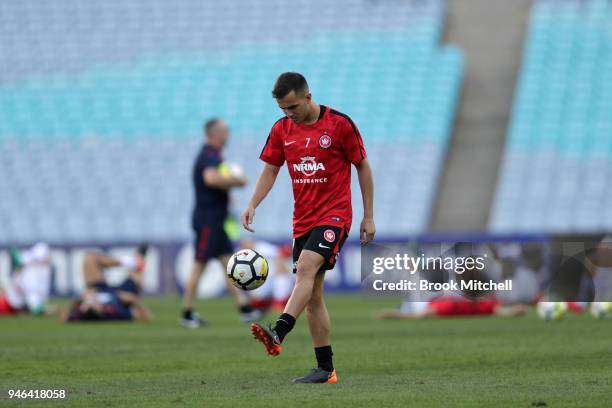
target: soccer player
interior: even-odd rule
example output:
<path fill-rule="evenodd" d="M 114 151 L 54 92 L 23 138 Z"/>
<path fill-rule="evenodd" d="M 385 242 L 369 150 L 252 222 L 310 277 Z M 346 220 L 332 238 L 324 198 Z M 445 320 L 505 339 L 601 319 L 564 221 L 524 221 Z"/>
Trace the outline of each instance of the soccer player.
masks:
<path fill-rule="evenodd" d="M 31 248 L 20 253 L 16 250 L 12 251 L 12 262 L 15 273 L 4 291 L 0 290 L 0 315 L 11 315 L 21 313 L 29 313 L 35 315 L 49 314 L 53 312 L 46 304 L 50 293 L 51 277 L 50 247 L 45 243 L 38 243 Z"/>
<path fill-rule="evenodd" d="M 83 264 L 83 275 L 86 288 L 89 290 L 103 291 L 113 289 L 134 294 L 138 296 L 142 289 L 142 274 L 145 268 L 145 257 L 148 250 L 148 244 L 144 243 L 139 245 L 135 253 L 120 257 L 116 257 L 100 252 L 90 252 L 85 256 Z M 106 281 L 104 270 L 112 267 L 125 267 L 129 272 L 128 277 L 118 286 L 110 286 Z"/>
<path fill-rule="evenodd" d="M 356 167 L 363 201 L 364 217 L 360 226 L 360 241 L 365 244 L 374 238 L 375 228 L 373 217 L 373 178 L 360 133 L 351 119 L 346 115 L 314 102 L 306 80 L 301 74 L 292 72 L 280 74 L 271 93 L 285 116 L 273 125 L 260 157 L 265 163 L 256 185 L 251 199 L 241 218 L 243 227 L 251 232 L 256 209 L 272 188 L 281 166 L 286 162 L 293 186 L 294 200 L 293 231 L 294 244 L 293 249 L 294 270 L 296 281 L 287 305 L 274 326 L 265 327 L 256 323 L 250 327 L 256 339 L 263 343 L 269 355 L 278 355 L 282 349 L 281 344 L 294 325 L 296 320 L 305 309 L 318 367 L 302 377 L 293 380 L 297 383 L 315 383 L 338 382 L 332 359 L 332 349 L 330 339 L 330 321 L 323 296 L 324 271 L 332 269 L 349 232 L 352 220 L 350 180 L 352 164 Z"/>
<path fill-rule="evenodd" d="M 427 302 L 421 301 L 404 301 L 398 310 L 385 310 L 375 313 L 374 317 L 378 319 L 418 319 L 432 317 L 480 316 L 492 316 L 507 317 L 524 315 L 528 310 L 528 306 L 523 304 L 504 305 L 494 297 L 479 299 L 469 299 L 456 294 L 437 296 Z"/>
<path fill-rule="evenodd" d="M 96 289 L 88 289 L 76 300 L 60 313 L 59 319 L 63 322 L 92 321 L 116 321 L 151 320 L 153 316 L 151 312 L 145 307 L 137 294 L 116 289 L 111 287 L 100 290 Z"/>
<path fill-rule="evenodd" d="M 222 151 L 229 137 L 229 129 L 225 121 L 218 118 L 212 118 L 204 124 L 205 143 L 197 157 L 192 175 L 196 201 L 191 223 L 195 233 L 195 259 L 185 288 L 183 304 L 182 317 L 178 322 L 183 326 L 189 328 L 197 328 L 206 323 L 193 308 L 194 300 L 199 281 L 208 261 L 217 258 L 225 268 L 234 251 L 232 243 L 223 226 L 228 216 L 229 190 L 246 185 L 248 179 L 240 174 L 232 174 L 227 165 L 223 162 Z M 239 308 L 241 321 L 249 323 L 261 317 L 261 312 L 252 309 L 248 302 L 248 298 L 231 284 L 228 279 L 227 285 Z"/>
<path fill-rule="evenodd" d="M 374 314 L 377 319 L 388 319 L 392 318 L 403 319 L 411 319 L 431 317 L 478 316 L 499 316 L 503 317 L 518 316 L 525 314 L 528 309 L 527 304 L 518 302 L 514 303 L 506 302 L 499 298 L 500 291 L 496 293 L 467 288 L 462 290 L 453 290 L 437 292 L 421 291 L 417 294 L 409 292 L 398 310 L 384 310 Z M 490 272 L 486 270 L 466 269 L 463 273 L 456 275 L 449 275 L 448 282 L 452 280 L 458 283 L 462 281 L 468 282 L 475 281 L 486 282 L 491 280 Z M 462 255 L 472 256 L 471 245 L 456 244 L 456 255 Z M 439 272 L 444 275 L 446 271 L 440 270 Z"/>
<path fill-rule="evenodd" d="M 145 268 L 145 258 L 149 245 L 143 242 L 133 254 L 116 257 L 100 252 L 91 252 L 86 255 L 83 262 L 83 274 L 86 290 L 60 314 L 60 320 L 65 322 L 82 321 L 131 320 L 152 320 L 152 314 L 143 304 L 139 296 L 142 289 L 142 274 Z M 104 270 L 112 267 L 125 267 L 129 272 L 128 277 L 120 284 L 116 286 L 109 285 L 106 281 Z"/>

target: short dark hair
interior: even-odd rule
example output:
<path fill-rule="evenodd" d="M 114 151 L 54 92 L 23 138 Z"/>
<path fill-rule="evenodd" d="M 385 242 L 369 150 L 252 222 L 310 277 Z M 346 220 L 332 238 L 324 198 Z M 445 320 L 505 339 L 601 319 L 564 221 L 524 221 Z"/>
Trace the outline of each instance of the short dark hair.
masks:
<path fill-rule="evenodd" d="M 204 130 L 206 134 L 209 134 L 210 130 L 219 122 L 221 121 L 221 119 L 217 117 L 215 117 L 206 121 L 203 127 Z"/>
<path fill-rule="evenodd" d="M 299 92 L 308 90 L 308 84 L 305 78 L 302 74 L 295 72 L 285 72 L 280 75 L 277 80 L 272 91 L 272 94 L 275 99 L 283 98 L 292 91 Z"/>

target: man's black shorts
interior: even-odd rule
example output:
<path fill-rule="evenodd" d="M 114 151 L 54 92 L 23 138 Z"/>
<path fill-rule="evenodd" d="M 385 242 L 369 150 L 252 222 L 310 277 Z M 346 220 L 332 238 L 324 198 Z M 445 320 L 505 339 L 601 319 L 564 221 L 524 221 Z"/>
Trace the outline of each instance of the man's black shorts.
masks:
<path fill-rule="evenodd" d="M 200 262 L 206 262 L 211 259 L 217 258 L 222 255 L 231 255 L 234 251 L 233 245 L 224 229 L 224 222 L 217 222 L 219 223 L 202 224 L 195 229 L 195 240 L 194 244 L 195 254 L 195 259 Z"/>
<path fill-rule="evenodd" d="M 117 286 L 111 286 L 104 282 L 97 282 L 88 286 L 101 292 L 107 292 L 115 290 L 120 291 L 129 292 L 138 295 L 140 294 L 140 288 L 136 282 L 132 279 L 128 277 L 121 284 Z"/>
<path fill-rule="evenodd" d="M 296 265 L 302 250 L 305 249 L 313 251 L 323 256 L 324 260 L 323 269 L 328 270 L 333 269 L 335 265 L 337 256 L 345 242 L 347 237 L 346 229 L 333 226 L 318 226 L 299 237 L 294 239 L 293 250 L 293 273 L 296 273 Z"/>

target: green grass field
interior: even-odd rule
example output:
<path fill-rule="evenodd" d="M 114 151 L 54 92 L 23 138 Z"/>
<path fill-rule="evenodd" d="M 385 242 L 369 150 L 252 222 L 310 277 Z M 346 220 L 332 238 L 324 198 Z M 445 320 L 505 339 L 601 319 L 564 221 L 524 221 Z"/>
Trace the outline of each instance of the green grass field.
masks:
<path fill-rule="evenodd" d="M 28 401 L 16 402 L 22 406 L 103 407 L 159 407 L 163 406 L 234 407 L 336 407 L 340 406 L 355 407 L 526 407 L 535 406 L 560 407 L 612 407 L 612 321 L 596 321 L 589 315 L 569 315 L 563 321 L 545 322 L 538 320 L 534 313 L 521 318 L 463 318 L 415 321 L 376 321 L 371 318 L 372 310 L 395 305 L 389 300 L 367 300 L 359 296 L 335 296 L 328 301 L 333 324 L 333 344 L 339 384 L 293 385 L 290 380 L 315 366 L 305 319 L 301 319 L 285 342 L 283 354 L 276 358 L 268 357 L 250 335 L 248 327 L 239 323 L 234 308 L 227 299 L 201 301 L 198 308 L 213 324 L 197 331 L 185 329 L 177 325 L 178 300 L 174 298 L 152 298 L 145 301 L 157 315 L 152 323 L 60 324 L 53 318 L 1 318 L 0 323 L 0 406 L 10 406 L 12 402 L 6 400 L 7 389 L 67 389 L 68 400 L 43 403 Z"/>

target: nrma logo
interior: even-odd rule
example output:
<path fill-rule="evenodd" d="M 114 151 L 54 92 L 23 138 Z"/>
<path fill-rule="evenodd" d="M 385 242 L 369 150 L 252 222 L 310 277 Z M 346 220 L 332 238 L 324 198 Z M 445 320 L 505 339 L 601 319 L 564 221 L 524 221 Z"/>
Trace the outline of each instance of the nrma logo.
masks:
<path fill-rule="evenodd" d="M 301 163 L 297 164 L 293 164 L 293 168 L 295 172 L 300 172 L 306 176 L 311 176 L 315 174 L 319 170 L 325 170 L 325 166 L 321 163 L 316 163 L 315 157 L 309 156 L 301 157 Z"/>

